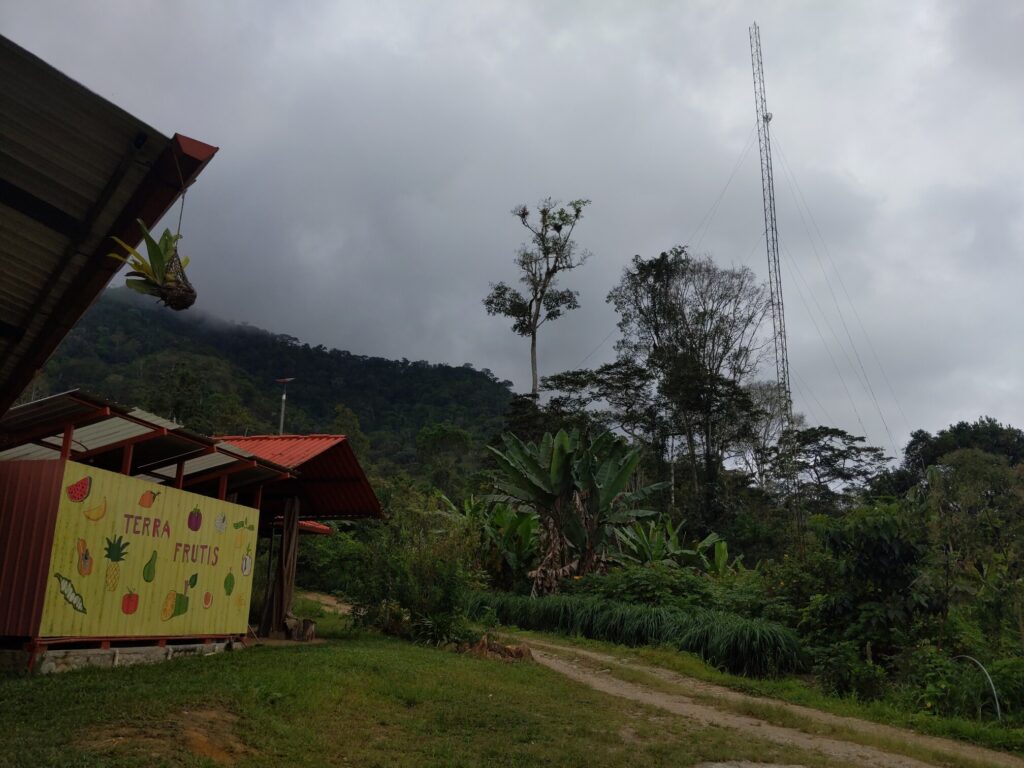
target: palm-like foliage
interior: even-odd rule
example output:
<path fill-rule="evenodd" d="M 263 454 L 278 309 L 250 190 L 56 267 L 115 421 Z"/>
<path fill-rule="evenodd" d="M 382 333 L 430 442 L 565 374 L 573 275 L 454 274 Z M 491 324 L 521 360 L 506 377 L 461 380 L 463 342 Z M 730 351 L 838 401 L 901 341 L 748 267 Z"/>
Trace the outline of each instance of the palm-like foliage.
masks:
<path fill-rule="evenodd" d="M 483 562 L 505 588 L 511 588 L 534 564 L 537 556 L 538 530 L 539 525 L 536 513 L 531 509 L 527 509 L 491 499 L 482 499 L 471 496 L 464 500 L 461 509 L 444 496 L 440 498 L 450 511 L 460 513 L 473 523 L 480 531 Z"/>
<path fill-rule="evenodd" d="M 640 449 L 628 447 L 625 441 L 607 432 L 593 439 L 563 430 L 554 435 L 546 434 L 540 444 L 524 443 L 512 434 L 503 435 L 504 451 L 491 447 L 500 468 L 495 480 L 498 490 L 509 503 L 528 507 L 536 513 L 540 526 L 540 562 L 534 574 L 534 593 L 556 592 L 559 580 L 571 575 L 585 575 L 602 564 L 609 544 L 614 541 L 614 530 L 652 512 L 637 510 L 636 506 L 660 485 L 628 491 L 631 478 L 640 460 Z"/>
<path fill-rule="evenodd" d="M 141 220 L 137 220 L 142 232 L 147 252 L 145 256 L 126 242 L 116 237 L 111 238 L 128 254 L 109 253 L 110 256 L 128 264 L 131 269 L 126 280 L 126 286 L 138 292 L 159 298 L 174 309 L 185 309 L 194 302 L 195 294 L 183 271 L 190 261 L 188 257 L 178 257 L 177 244 L 182 236 L 165 229 L 157 241 Z"/>
<path fill-rule="evenodd" d="M 677 567 L 684 554 L 690 552 L 681 543 L 682 522 L 675 526 L 668 520 L 661 521 L 635 522 L 631 525 L 617 529 L 615 533 L 618 541 L 618 551 L 611 557 L 622 565 L 638 565 L 659 564 Z"/>

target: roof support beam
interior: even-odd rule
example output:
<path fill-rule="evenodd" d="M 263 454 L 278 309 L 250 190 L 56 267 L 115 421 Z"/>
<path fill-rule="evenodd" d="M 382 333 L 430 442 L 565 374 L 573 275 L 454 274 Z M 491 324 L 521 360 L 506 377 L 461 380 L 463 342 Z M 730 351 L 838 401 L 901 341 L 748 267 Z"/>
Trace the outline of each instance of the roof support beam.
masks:
<path fill-rule="evenodd" d="M 15 342 L 19 341 L 24 335 L 26 329 L 5 321 L 0 320 L 0 338 L 8 339 Z"/>
<path fill-rule="evenodd" d="M 129 438 L 113 443 L 77 453 L 74 457 L 77 460 L 86 459 L 98 455 L 114 451 L 131 447 L 138 443 L 150 440 L 157 437 L 165 436 L 169 431 L 165 428 L 158 428 L 147 433 Z"/>
<path fill-rule="evenodd" d="M 8 435 L 0 438 L 0 451 L 14 446 L 60 435 L 66 426 L 82 427 L 110 417 L 111 413 L 110 407 L 97 407 L 93 413 L 69 420 Z"/>
<path fill-rule="evenodd" d="M 238 472 L 256 468 L 258 465 L 255 460 L 248 460 L 246 461 L 240 461 L 219 469 L 193 477 L 185 479 L 185 486 L 187 487 L 199 484 L 230 475 Z"/>
<path fill-rule="evenodd" d="M 147 472 L 177 464 L 182 464 L 188 460 L 217 452 L 215 446 L 202 446 L 196 449 L 187 451 L 176 456 L 169 457 L 142 465 L 137 468 L 137 473 Z"/>
<path fill-rule="evenodd" d="M 79 235 L 80 225 L 79 221 L 61 209 L 39 198 L 4 178 L 0 178 L 0 203 L 9 207 L 47 228 L 56 232 L 70 239 Z"/>

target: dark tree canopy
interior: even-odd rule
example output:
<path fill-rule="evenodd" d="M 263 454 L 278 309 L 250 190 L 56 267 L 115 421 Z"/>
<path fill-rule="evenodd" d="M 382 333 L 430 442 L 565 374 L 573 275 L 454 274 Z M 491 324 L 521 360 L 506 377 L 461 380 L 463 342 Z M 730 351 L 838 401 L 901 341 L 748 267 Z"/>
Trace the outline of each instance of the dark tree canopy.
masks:
<path fill-rule="evenodd" d="M 701 508 L 698 516 L 707 519 L 716 516 L 716 490 L 723 464 L 741 437 L 747 433 L 756 409 L 746 386 L 751 383 L 766 343 L 759 330 L 768 308 L 767 292 L 749 269 L 721 269 L 708 256 L 693 257 L 681 246 L 648 260 L 636 255 L 607 299 L 617 309 L 621 334 L 616 361 L 592 371 L 571 371 L 545 379 L 545 386 L 558 392 L 556 400 L 582 407 L 598 406 L 605 422 L 648 444 L 674 474 L 677 452 L 684 457 L 693 497 Z"/>

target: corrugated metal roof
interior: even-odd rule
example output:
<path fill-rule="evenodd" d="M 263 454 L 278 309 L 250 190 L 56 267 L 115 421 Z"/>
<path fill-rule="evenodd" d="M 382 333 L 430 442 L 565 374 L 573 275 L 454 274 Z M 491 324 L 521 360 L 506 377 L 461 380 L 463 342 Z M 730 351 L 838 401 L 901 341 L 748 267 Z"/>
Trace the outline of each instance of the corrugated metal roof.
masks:
<path fill-rule="evenodd" d="M 182 462 L 185 486 L 197 482 L 203 486 L 206 474 L 238 464 L 237 471 L 230 476 L 230 488 L 235 489 L 258 482 L 278 479 L 290 471 L 289 467 L 253 452 L 248 448 L 194 433 L 174 422 L 139 409 L 131 409 L 80 391 L 70 391 L 12 408 L 0 420 L 0 461 L 59 458 L 65 423 L 74 423 L 71 459 L 78 460 L 100 458 L 108 447 L 116 460 L 123 442 L 139 438 L 133 449 L 132 474 L 165 483 L 175 480 L 178 462 Z"/>
<path fill-rule="evenodd" d="M 331 527 L 325 524 L 310 520 L 298 520 L 298 528 L 300 533 L 320 535 L 333 535 L 334 531 Z M 275 520 L 275 525 L 283 525 L 283 519 Z"/>
<path fill-rule="evenodd" d="M 276 463 L 292 468 L 296 468 L 318 455 L 347 439 L 344 435 L 316 435 L 282 435 L 240 436 L 227 436 L 217 438 L 252 452 Z"/>
<path fill-rule="evenodd" d="M 113 246 L 112 234 L 131 243 L 142 239 L 136 218 L 152 227 L 208 162 L 217 148 L 179 136 L 168 138 L 0 35 L 0 275 L 0 414 L 4 413 L 70 329 L 122 265 L 107 255 Z"/>
<path fill-rule="evenodd" d="M 299 471 L 299 478 L 266 485 L 264 492 L 265 507 L 274 511 L 275 500 L 298 494 L 302 500 L 302 518 L 332 519 L 382 517 L 381 505 L 344 435 L 270 435 L 248 437 L 234 436 L 221 438 L 267 459 Z"/>

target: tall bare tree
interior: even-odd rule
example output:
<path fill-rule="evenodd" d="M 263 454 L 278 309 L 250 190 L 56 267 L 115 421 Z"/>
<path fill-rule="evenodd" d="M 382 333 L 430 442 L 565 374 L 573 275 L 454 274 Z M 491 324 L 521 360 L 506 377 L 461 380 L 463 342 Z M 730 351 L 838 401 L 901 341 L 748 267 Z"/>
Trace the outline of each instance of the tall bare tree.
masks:
<path fill-rule="evenodd" d="M 515 208 L 512 212 L 530 233 L 530 241 L 520 246 L 515 262 L 521 273 L 519 281 L 525 288 L 525 292 L 518 290 L 503 282 L 491 283 L 491 291 L 483 301 L 488 314 L 505 316 L 512 319 L 514 333 L 530 338 L 532 385 L 531 394 L 535 399 L 538 395 L 537 335 L 540 326 L 578 307 L 578 292 L 568 289 L 557 289 L 558 274 L 580 267 L 589 255 L 586 251 L 578 250 L 572 236 L 575 227 L 590 201 L 581 199 L 571 201 L 564 207 L 549 197 L 538 204 L 536 221 L 525 204 Z"/>
<path fill-rule="evenodd" d="M 620 356 L 646 365 L 656 373 L 656 386 L 670 409 L 670 424 L 686 441 L 695 490 L 702 485 L 705 514 L 713 514 L 718 478 L 726 454 L 752 409 L 749 396 L 743 387 L 755 373 L 767 341 L 758 331 L 769 307 L 767 292 L 748 268 L 720 269 L 709 257 L 693 257 L 681 246 L 648 260 L 636 256 L 608 297 L 619 313 L 622 337 L 617 346 Z"/>

